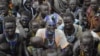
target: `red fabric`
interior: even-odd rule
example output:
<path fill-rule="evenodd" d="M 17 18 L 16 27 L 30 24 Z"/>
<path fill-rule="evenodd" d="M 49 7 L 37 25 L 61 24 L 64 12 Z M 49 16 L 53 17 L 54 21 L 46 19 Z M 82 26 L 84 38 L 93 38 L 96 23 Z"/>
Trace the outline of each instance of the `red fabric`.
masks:
<path fill-rule="evenodd" d="M 90 27 L 90 29 L 92 29 L 96 27 L 98 23 L 99 20 L 97 20 L 97 16 L 96 18 L 94 12 L 90 6 L 87 10 L 86 17 L 87 15 L 88 24 Z"/>

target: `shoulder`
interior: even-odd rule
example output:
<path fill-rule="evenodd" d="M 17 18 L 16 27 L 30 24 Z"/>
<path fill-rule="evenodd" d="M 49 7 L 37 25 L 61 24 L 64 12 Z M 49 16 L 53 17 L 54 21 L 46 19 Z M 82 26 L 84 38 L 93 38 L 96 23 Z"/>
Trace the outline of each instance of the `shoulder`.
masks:
<path fill-rule="evenodd" d="M 74 27 L 81 28 L 82 28 L 80 25 L 74 24 Z"/>
<path fill-rule="evenodd" d="M 38 29 L 35 36 L 40 36 L 45 33 L 46 29 L 47 28 L 40 28 L 42 29 Z"/>
<path fill-rule="evenodd" d="M 79 40 L 77 41 L 76 42 L 73 47 L 73 52 L 78 52 L 80 49 L 80 41 Z"/>
<path fill-rule="evenodd" d="M 80 46 L 80 40 L 79 40 L 75 42 L 74 46 L 75 48 Z"/>
<path fill-rule="evenodd" d="M 63 31 L 59 29 L 56 29 L 55 32 L 59 34 L 63 34 Z"/>
<path fill-rule="evenodd" d="M 42 28 L 37 30 L 39 31 L 37 32 L 42 32 L 46 30 L 46 28 Z"/>
<path fill-rule="evenodd" d="M 82 27 L 80 25 L 74 24 L 74 26 L 78 31 L 82 31 Z"/>

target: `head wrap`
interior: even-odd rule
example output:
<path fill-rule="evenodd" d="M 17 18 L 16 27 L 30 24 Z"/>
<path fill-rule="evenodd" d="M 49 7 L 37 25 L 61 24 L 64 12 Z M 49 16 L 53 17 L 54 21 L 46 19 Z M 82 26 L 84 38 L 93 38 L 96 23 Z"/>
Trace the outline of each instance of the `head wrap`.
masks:
<path fill-rule="evenodd" d="M 47 24 L 52 25 L 56 25 L 57 21 L 57 15 L 55 14 L 50 15 L 46 16 L 44 20 Z"/>

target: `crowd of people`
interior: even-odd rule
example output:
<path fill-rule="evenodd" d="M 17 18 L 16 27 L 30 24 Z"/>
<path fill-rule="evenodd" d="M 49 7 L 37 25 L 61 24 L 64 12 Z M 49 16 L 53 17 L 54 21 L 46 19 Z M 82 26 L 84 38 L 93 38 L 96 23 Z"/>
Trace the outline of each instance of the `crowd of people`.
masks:
<path fill-rule="evenodd" d="M 0 56 L 100 56 L 100 0 L 0 0 Z"/>

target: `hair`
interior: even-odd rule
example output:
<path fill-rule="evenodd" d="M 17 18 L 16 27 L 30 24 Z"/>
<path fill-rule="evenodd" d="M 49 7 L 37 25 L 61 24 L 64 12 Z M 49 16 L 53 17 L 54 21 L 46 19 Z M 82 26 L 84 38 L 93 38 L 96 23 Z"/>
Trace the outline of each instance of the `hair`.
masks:
<path fill-rule="evenodd" d="M 51 11 L 51 6 L 49 2 L 45 1 L 40 5 L 39 10 L 41 10 L 41 8 L 43 5 L 48 6 Z"/>
<path fill-rule="evenodd" d="M 51 7 L 51 6 L 49 2 L 45 1 L 45 3 L 44 1 L 42 5 L 47 5 L 50 9 Z"/>
<path fill-rule="evenodd" d="M 92 37 L 91 31 L 87 31 L 83 32 L 83 33 L 80 37 L 80 38 L 81 43 L 83 39 L 88 39 L 93 40 L 93 35 Z"/>
<path fill-rule="evenodd" d="M 29 16 L 28 17 L 31 21 L 32 17 L 32 14 L 30 12 L 22 10 L 24 11 L 21 12 L 21 15 Z"/>
<path fill-rule="evenodd" d="M 75 22 L 75 19 L 73 14 L 69 12 L 68 13 L 64 13 L 63 16 L 64 17 L 72 17 L 70 18 L 74 21 L 72 22 Z"/>
<path fill-rule="evenodd" d="M 31 20 L 29 23 L 30 28 L 32 25 L 32 23 L 38 23 L 39 26 L 41 24 L 35 20 Z"/>
<path fill-rule="evenodd" d="M 69 3 L 73 1 L 77 4 L 75 5 L 79 5 L 80 4 L 79 0 L 69 0 Z"/>
<path fill-rule="evenodd" d="M 69 3 L 75 1 L 73 2 L 77 3 L 77 0 L 70 0 Z"/>
<path fill-rule="evenodd" d="M 32 26 L 32 23 L 38 23 L 39 27 L 40 25 L 40 23 L 35 20 L 31 20 L 29 23 L 29 27 L 31 30 Z"/>
<path fill-rule="evenodd" d="M 4 23 L 8 22 L 12 22 L 16 23 L 16 17 L 12 16 L 8 17 L 10 16 L 8 16 L 4 18 Z"/>

